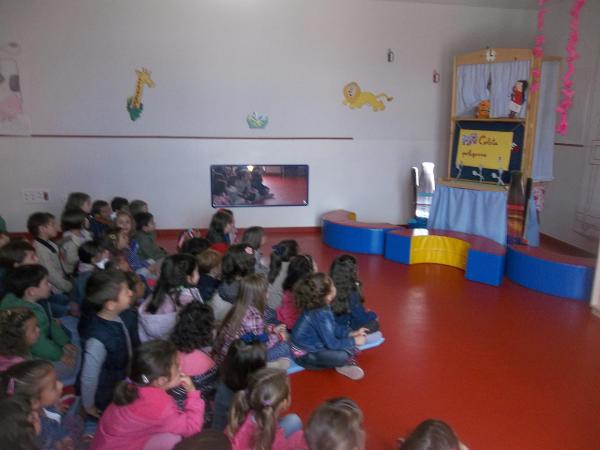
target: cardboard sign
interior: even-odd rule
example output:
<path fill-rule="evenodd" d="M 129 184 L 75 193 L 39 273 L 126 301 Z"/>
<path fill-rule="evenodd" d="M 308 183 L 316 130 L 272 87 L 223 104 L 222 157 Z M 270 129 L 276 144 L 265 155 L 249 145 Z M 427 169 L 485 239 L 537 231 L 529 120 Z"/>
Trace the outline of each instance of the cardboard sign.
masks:
<path fill-rule="evenodd" d="M 508 170 L 511 156 L 511 152 L 513 141 L 513 132 L 481 130 L 460 129 L 460 133 L 458 143 L 458 150 L 456 158 L 457 163 L 467 166 L 474 167 L 481 167 L 487 169 L 497 169 Z"/>

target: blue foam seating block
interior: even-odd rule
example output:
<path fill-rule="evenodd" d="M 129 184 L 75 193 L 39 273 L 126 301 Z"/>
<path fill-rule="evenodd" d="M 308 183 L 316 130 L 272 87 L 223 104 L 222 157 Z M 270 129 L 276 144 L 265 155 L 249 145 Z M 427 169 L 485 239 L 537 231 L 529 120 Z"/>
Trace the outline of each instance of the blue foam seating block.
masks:
<path fill-rule="evenodd" d="M 490 252 L 470 247 L 467 253 L 467 261 L 465 269 L 465 278 L 475 281 L 495 286 L 500 286 L 505 270 L 505 256 L 496 252 Z M 410 264 L 411 258 L 411 244 L 413 235 L 399 234 L 392 232 L 395 230 L 389 230 L 386 236 L 384 257 L 395 262 L 406 264 Z M 456 236 L 448 235 L 448 237 L 462 240 L 470 243 L 468 234 L 456 233 Z M 431 235 L 436 236 L 443 235 L 434 231 Z M 475 236 L 471 236 L 476 239 L 482 239 L 481 237 Z"/>
<path fill-rule="evenodd" d="M 373 342 L 366 344 L 362 346 L 359 346 L 359 350 L 363 351 L 364 350 L 370 349 L 376 347 L 380 345 L 385 341 L 384 337 L 381 338 Z M 305 370 L 304 367 L 301 366 L 296 363 L 292 360 L 290 367 L 287 370 L 287 374 L 289 375 Z"/>
<path fill-rule="evenodd" d="M 509 247 L 507 255 L 507 268 L 506 273 L 509 279 L 528 288 L 552 295 L 585 302 L 589 301 L 593 282 L 593 268 L 580 265 L 558 262 L 545 259 L 537 258 Z"/>
<path fill-rule="evenodd" d="M 501 284 L 505 271 L 505 256 L 483 252 L 471 249 L 468 253 L 465 271 L 465 278 L 471 280 L 495 286 L 499 286 Z"/>
<path fill-rule="evenodd" d="M 390 233 L 388 231 L 385 241 L 385 258 L 397 262 L 404 264 L 410 264 L 411 242 L 411 236 L 406 236 Z"/>
<path fill-rule="evenodd" d="M 385 236 L 386 229 L 378 228 L 357 227 L 343 224 L 336 223 L 324 220 L 322 227 L 322 239 L 327 245 L 340 250 L 356 253 L 377 254 L 383 254 L 384 250 Z"/>

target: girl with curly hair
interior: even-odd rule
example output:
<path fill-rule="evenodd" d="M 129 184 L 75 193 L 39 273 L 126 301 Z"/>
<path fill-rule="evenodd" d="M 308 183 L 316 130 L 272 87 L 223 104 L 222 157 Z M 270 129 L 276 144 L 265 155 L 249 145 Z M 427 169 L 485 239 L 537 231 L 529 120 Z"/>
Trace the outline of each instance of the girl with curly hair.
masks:
<path fill-rule="evenodd" d="M 6 370 L 13 365 L 21 362 L 30 357 L 29 349 L 38 339 L 40 332 L 37 319 L 32 309 L 24 308 L 11 308 L 13 309 L 0 310 L 0 372 Z"/>
<path fill-rule="evenodd" d="M 315 273 L 304 276 L 294 287 L 294 294 L 298 305 L 303 311 L 292 332 L 292 353 L 296 362 L 307 369 L 317 369 L 334 368 L 340 373 L 352 379 L 357 380 L 364 377 L 364 372 L 355 362 L 356 347 L 364 344 L 367 330 L 363 328 L 353 331 L 348 327 L 335 322 L 330 305 L 336 295 L 336 288 L 330 277 L 323 273 Z"/>
<path fill-rule="evenodd" d="M 215 362 L 209 355 L 214 340 L 214 315 L 211 307 L 199 302 L 192 302 L 184 307 L 178 314 L 178 319 L 170 338 L 171 342 L 175 345 L 179 355 L 180 370 L 191 378 L 192 382 L 200 394 L 206 405 L 205 416 L 205 426 L 210 423 L 212 414 L 209 408 L 215 393 L 218 374 Z M 186 396 L 186 389 L 180 386 L 169 392 L 182 407 Z"/>

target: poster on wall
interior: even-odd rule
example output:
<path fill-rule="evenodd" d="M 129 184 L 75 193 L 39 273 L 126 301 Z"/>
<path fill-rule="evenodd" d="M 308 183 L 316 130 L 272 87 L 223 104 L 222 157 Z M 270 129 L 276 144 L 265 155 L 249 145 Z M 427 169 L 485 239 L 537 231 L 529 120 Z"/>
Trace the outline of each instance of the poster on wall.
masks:
<path fill-rule="evenodd" d="M 456 162 L 464 166 L 479 167 L 490 169 L 507 171 L 509 167 L 510 156 L 513 139 L 513 132 L 486 131 L 467 129 L 461 129 L 459 137 L 458 150 L 456 158 Z"/>
<path fill-rule="evenodd" d="M 20 46 L 16 43 L 12 42 L 0 47 L 0 135 L 27 135 L 31 134 L 31 123 L 29 118 L 24 111 L 18 63 L 18 56 L 20 52 Z"/>
<path fill-rule="evenodd" d="M 452 178 L 496 183 L 501 185 L 508 184 L 510 180 L 510 170 L 521 170 L 522 148 L 524 137 L 524 128 L 522 123 L 498 122 L 457 121 L 452 146 L 452 154 L 450 175 Z"/>

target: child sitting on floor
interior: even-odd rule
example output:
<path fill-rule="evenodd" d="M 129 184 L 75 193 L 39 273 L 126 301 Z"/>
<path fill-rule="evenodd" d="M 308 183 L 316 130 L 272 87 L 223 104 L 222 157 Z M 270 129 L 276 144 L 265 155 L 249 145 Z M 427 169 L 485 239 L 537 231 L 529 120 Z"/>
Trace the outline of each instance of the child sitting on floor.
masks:
<path fill-rule="evenodd" d="M 294 240 L 284 240 L 273 246 L 270 260 L 270 264 L 268 276 L 269 286 L 267 301 L 267 305 L 275 311 L 281 304 L 283 293 L 282 284 L 287 276 L 288 268 L 291 258 L 299 254 L 299 244 Z"/>
<path fill-rule="evenodd" d="M 229 416 L 229 423 L 226 432 L 232 441 L 233 450 L 267 449 L 276 450 L 298 450 L 307 448 L 302 431 L 302 423 L 299 417 L 293 413 L 281 418 L 291 404 L 291 392 L 287 375 L 284 370 L 264 368 L 251 375 L 247 389 L 236 392 Z"/>
<path fill-rule="evenodd" d="M 181 373 L 178 361 L 178 353 L 173 343 L 167 341 L 158 340 L 143 343 L 135 353 L 132 365 L 130 379 L 120 382 L 115 391 L 114 401 L 105 412 L 100 420 L 91 450 L 138 449 L 146 448 L 163 449 L 171 448 L 184 437 L 198 433 L 202 428 L 202 418 L 204 414 L 204 403 L 189 377 Z M 181 385 L 187 390 L 187 397 L 183 411 L 178 409 L 176 404 L 166 391 Z"/>
<path fill-rule="evenodd" d="M 446 423 L 442 421 L 433 419 L 428 419 L 417 426 L 406 439 L 399 439 L 399 450 L 420 450 L 424 449 L 447 450 L 469 450 L 458 438 L 451 427 Z"/>
<path fill-rule="evenodd" d="M 13 269 L 21 265 L 34 264 L 40 264 L 32 244 L 24 240 L 15 240 L 10 242 L 0 249 L 0 301 L 6 293 L 5 282 L 7 273 Z"/>
<path fill-rule="evenodd" d="M 12 397 L 25 399 L 30 403 L 32 410 L 38 415 L 41 426 L 40 434 L 36 439 L 41 449 L 45 450 L 64 449 L 81 449 L 86 448 L 83 438 L 83 422 L 79 416 L 71 414 L 67 415 L 57 407 L 63 391 L 63 384 L 58 380 L 56 372 L 49 362 L 41 360 L 31 360 L 14 365 L 5 372 L 0 375 L 0 397 Z"/>
<path fill-rule="evenodd" d="M 112 210 L 111 219 L 114 221 L 116 217 L 119 212 L 124 211 L 129 212 L 129 202 L 125 197 L 115 196 L 111 201 L 110 205 Z"/>
<path fill-rule="evenodd" d="M 355 402 L 348 398 L 340 397 L 325 401 L 312 413 L 305 431 L 305 438 L 310 450 L 365 450 L 366 437 L 363 425 L 363 413 Z"/>
<path fill-rule="evenodd" d="M 352 332 L 347 326 L 342 326 L 335 322 L 330 306 L 336 295 L 336 289 L 330 277 L 323 273 L 314 273 L 305 277 L 294 286 L 294 293 L 298 305 L 303 311 L 292 332 L 292 353 L 297 363 L 308 369 L 334 368 L 340 373 L 354 380 L 364 378 L 364 371 L 355 362 L 356 347 L 365 343 L 366 329 L 360 329 Z"/>
<path fill-rule="evenodd" d="M 6 370 L 13 365 L 22 362 L 31 357 L 30 351 L 30 347 L 36 343 L 39 337 L 40 331 L 37 320 L 33 311 L 27 308 L 10 308 L 12 309 L 0 310 L 0 372 Z"/>
<path fill-rule="evenodd" d="M 267 283 L 265 275 L 253 274 L 247 276 L 241 280 L 239 296 L 233 308 L 229 311 L 220 328 L 213 351 L 217 365 L 223 361 L 232 342 L 248 333 L 261 336 L 265 340 L 267 348 L 267 360 L 271 362 L 276 366 L 287 369 L 290 363 L 289 358 L 289 348 L 287 342 L 287 333 L 284 325 L 266 327 L 263 314 L 266 299 Z"/>
<path fill-rule="evenodd" d="M 137 200 L 132 200 L 129 204 L 129 211 L 131 215 L 135 218 L 136 215 L 140 213 L 147 213 L 149 212 L 149 208 L 148 203 L 142 200 L 136 199 Z"/>
<path fill-rule="evenodd" d="M 21 265 L 36 264 L 40 264 L 33 246 L 27 240 L 13 240 L 5 246 L 0 249 L 0 266 L 8 271 Z"/>
<path fill-rule="evenodd" d="M 209 429 L 201 432 L 191 437 L 184 439 L 173 448 L 173 450 L 230 450 L 232 449 L 230 440 L 222 431 Z"/>
<path fill-rule="evenodd" d="M 110 252 L 110 264 L 106 263 L 105 267 L 109 266 L 126 272 L 134 270 L 130 263 L 130 239 L 128 233 L 116 226 L 111 226 L 106 228 L 104 238 L 100 244 Z"/>
<path fill-rule="evenodd" d="M 254 273 L 255 263 L 254 251 L 250 246 L 243 244 L 235 244 L 230 247 L 223 257 L 222 264 L 222 282 L 219 287 L 218 292 L 221 298 L 227 302 L 233 304 L 238 296 L 241 278 Z"/>
<path fill-rule="evenodd" d="M 153 215 L 147 212 L 139 212 L 134 217 L 137 229 L 135 236 L 139 244 L 138 255 L 142 260 L 156 262 L 167 256 L 167 252 L 156 243 L 156 227 Z"/>
<path fill-rule="evenodd" d="M 289 330 L 292 330 L 301 314 L 301 309 L 297 306 L 297 302 L 293 292 L 293 287 L 300 279 L 309 274 L 316 272 L 317 268 L 315 263 L 311 256 L 307 255 L 299 255 L 292 258 L 290 262 L 287 276 L 284 281 L 282 286 L 283 290 L 283 296 L 281 305 L 276 312 L 276 317 L 279 322 L 284 323 Z"/>
<path fill-rule="evenodd" d="M 61 225 L 63 233 L 60 243 L 60 247 L 62 254 L 63 269 L 70 277 L 75 274 L 79 261 L 78 248 L 85 242 L 92 240 L 90 232 L 85 228 L 88 223 L 87 214 L 81 210 L 68 210 L 63 213 L 61 217 Z"/>
<path fill-rule="evenodd" d="M 63 212 L 77 210 L 83 211 L 87 215 L 91 214 L 92 208 L 92 201 L 90 195 L 86 193 L 80 192 L 72 192 L 68 196 Z"/>
<path fill-rule="evenodd" d="M 258 226 L 253 226 L 246 229 L 242 237 L 242 243 L 249 245 L 254 251 L 255 261 L 255 273 L 267 274 L 270 270 L 263 264 L 262 257 L 261 246 L 265 245 L 266 239 L 263 228 Z"/>
<path fill-rule="evenodd" d="M 104 231 L 106 227 L 113 225 L 112 214 L 112 209 L 109 203 L 104 200 L 95 200 L 92 205 L 90 224 L 90 231 L 95 239 L 101 239 L 104 234 Z"/>
<path fill-rule="evenodd" d="M 40 447 L 36 441 L 37 436 L 40 434 L 41 430 L 40 418 L 38 413 L 32 409 L 30 402 L 25 398 L 10 396 L 11 397 L 0 398 L 0 425 L 0 441 L 7 449 L 22 450 L 40 449 Z"/>
<path fill-rule="evenodd" d="M 110 260 L 110 253 L 101 241 L 95 240 L 84 242 L 78 249 L 79 261 L 77 271 L 78 274 L 73 282 L 73 288 L 71 292 L 71 299 L 78 304 L 82 306 L 85 295 L 85 289 L 88 280 L 94 270 L 104 270 L 107 264 Z"/>
<path fill-rule="evenodd" d="M 170 338 L 178 350 L 181 371 L 190 377 L 196 388 L 200 393 L 206 405 L 205 418 L 205 424 L 209 424 L 212 420 L 212 408 L 208 408 L 214 398 L 218 376 L 216 364 L 209 355 L 214 338 L 214 315 L 211 307 L 199 302 L 192 302 L 184 307 L 178 314 L 178 319 Z M 175 388 L 171 393 L 178 402 L 182 403 L 186 393 L 184 388 Z"/>
<path fill-rule="evenodd" d="M 159 272 L 157 263 L 153 261 L 144 261 L 139 255 L 139 243 L 135 237 L 136 227 L 134 219 L 128 211 L 120 211 L 117 215 L 115 221 L 116 226 L 120 228 L 122 232 L 126 234 L 128 238 L 128 245 L 123 251 L 128 263 L 132 270 L 148 279 L 156 279 L 158 272 Z"/>
<path fill-rule="evenodd" d="M 190 236 L 188 233 L 189 238 L 182 240 L 180 245 L 179 242 L 177 247 L 179 253 L 183 253 L 192 254 L 193 256 L 197 256 L 203 252 L 211 247 L 211 243 L 207 239 L 202 237 L 199 235 Z M 196 230 L 192 230 L 192 233 L 196 233 Z M 182 233 L 186 233 L 191 230 Z"/>
<path fill-rule="evenodd" d="M 167 339 L 175 325 L 178 311 L 184 306 L 194 301 L 203 302 L 196 286 L 199 279 L 197 262 L 193 256 L 186 254 L 175 254 L 164 259 L 161 269 L 161 273 L 152 296 L 142 303 L 139 309 L 139 334 L 142 342 L 152 339 Z"/>
<path fill-rule="evenodd" d="M 80 380 L 82 403 L 88 415 L 98 418 L 111 401 L 114 388 L 121 381 L 126 378 L 128 368 L 134 348 L 134 330 L 128 327 L 128 321 L 123 320 L 119 315 L 130 307 L 132 293 L 128 286 L 124 273 L 115 269 L 94 271 L 87 282 L 86 291 L 86 301 L 97 312 L 88 316 L 83 316 L 80 323 L 81 338 L 84 343 L 85 351 Z"/>
<path fill-rule="evenodd" d="M 222 280 L 218 287 L 218 292 L 212 297 L 211 304 L 215 313 L 215 317 L 218 323 L 222 321 L 237 299 L 240 287 L 240 280 L 245 276 L 254 273 L 255 261 L 253 249 L 245 244 L 236 244 L 229 247 L 222 260 Z"/>
<path fill-rule="evenodd" d="M 220 430 L 224 430 L 228 422 L 229 411 L 235 392 L 246 389 L 247 388 L 249 376 L 260 369 L 266 367 L 266 345 L 261 341 L 260 336 L 248 333 L 242 337 L 244 338 L 233 341 L 220 368 L 220 379 L 218 383 L 215 398 L 215 411 L 212 428 Z"/>
<path fill-rule="evenodd" d="M 48 281 L 48 272 L 43 266 L 36 264 L 17 267 L 7 277 L 7 289 L 9 293 L 3 298 L 0 304 L 0 309 L 25 308 L 32 310 L 36 317 L 40 331 L 38 338 L 31 348 L 31 354 L 35 357 L 52 361 L 61 379 L 70 379 L 78 370 L 77 366 L 80 354 L 79 349 L 71 343 L 69 338 L 61 326 L 53 317 L 47 302 L 39 302 L 49 296 L 50 288 Z"/>
<path fill-rule="evenodd" d="M 54 294 L 67 294 L 72 290 L 72 285 L 63 267 L 61 260 L 60 250 L 57 244 L 52 241 L 58 234 L 58 228 L 55 221 L 55 217 L 49 213 L 38 212 L 29 216 L 27 223 L 28 230 L 34 238 L 33 246 L 40 264 L 48 270 L 48 277 Z M 64 315 L 67 311 L 67 306 L 70 299 L 66 296 L 55 296 L 49 300 L 53 307 L 53 311 L 60 316 Z"/>
<path fill-rule="evenodd" d="M 364 304 L 364 299 L 361 288 L 362 284 L 358 278 L 358 268 L 356 258 L 351 255 L 345 254 L 337 257 L 332 263 L 330 270 L 330 275 L 336 287 L 336 296 L 330 305 L 334 315 L 335 320 L 341 325 L 345 325 L 349 327 L 353 330 L 357 330 L 364 327 L 368 330 L 367 342 L 381 338 L 380 328 L 377 315 L 376 313 L 365 309 Z"/>
<path fill-rule="evenodd" d="M 200 277 L 197 287 L 203 300 L 206 302 L 212 299 L 213 296 L 221 283 L 222 267 L 222 255 L 218 252 L 212 249 L 207 249 L 196 256 Z"/>
<path fill-rule="evenodd" d="M 224 210 L 218 210 L 213 216 L 210 223 L 207 234 L 207 238 L 214 249 L 222 253 L 224 253 L 233 242 L 231 239 L 231 233 L 235 228 L 233 214 L 229 213 Z"/>

